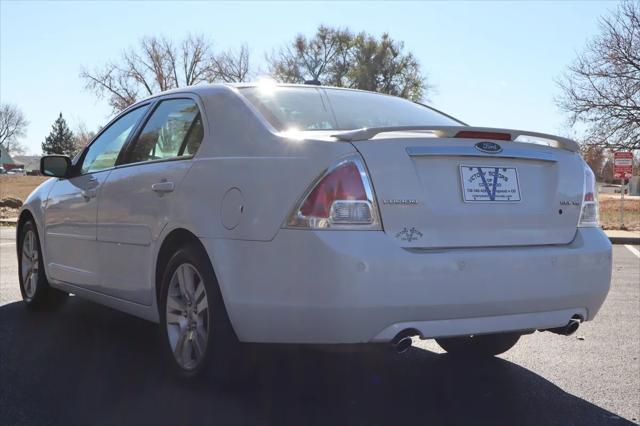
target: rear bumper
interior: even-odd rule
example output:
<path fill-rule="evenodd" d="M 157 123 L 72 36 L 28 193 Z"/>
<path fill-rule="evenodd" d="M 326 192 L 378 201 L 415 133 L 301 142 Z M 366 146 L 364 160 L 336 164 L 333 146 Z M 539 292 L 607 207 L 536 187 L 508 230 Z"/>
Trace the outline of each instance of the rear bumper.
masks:
<path fill-rule="evenodd" d="M 387 342 L 403 329 L 414 328 L 425 337 L 431 337 L 550 328 L 565 325 L 574 314 L 588 320 L 593 319 L 608 293 L 611 275 L 611 244 L 601 229 L 581 228 L 571 244 L 560 246 L 454 249 L 412 251 L 400 248 L 383 232 L 355 231 L 321 231 L 281 230 L 271 242 L 210 239 L 201 240 L 212 258 L 231 321 L 240 340 L 247 342 L 297 343 L 315 343 L 319 344 Z"/>

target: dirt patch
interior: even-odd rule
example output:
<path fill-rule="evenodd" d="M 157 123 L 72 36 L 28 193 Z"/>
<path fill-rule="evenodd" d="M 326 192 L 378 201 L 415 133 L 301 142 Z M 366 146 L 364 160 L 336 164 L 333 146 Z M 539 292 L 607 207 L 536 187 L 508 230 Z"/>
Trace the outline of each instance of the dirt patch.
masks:
<path fill-rule="evenodd" d="M 0 207 L 15 208 L 13 209 L 19 208 L 22 206 L 23 202 L 20 200 L 16 198 L 9 197 L 7 198 L 0 198 Z"/>
<path fill-rule="evenodd" d="M 38 176 L 14 176 L 0 175 L 0 200 L 12 198 L 23 202 L 36 187 L 50 178 Z M 9 218 L 16 217 L 18 212 L 18 208 L 13 208 L 4 206 L 6 207 L 0 207 L 0 218 Z"/>

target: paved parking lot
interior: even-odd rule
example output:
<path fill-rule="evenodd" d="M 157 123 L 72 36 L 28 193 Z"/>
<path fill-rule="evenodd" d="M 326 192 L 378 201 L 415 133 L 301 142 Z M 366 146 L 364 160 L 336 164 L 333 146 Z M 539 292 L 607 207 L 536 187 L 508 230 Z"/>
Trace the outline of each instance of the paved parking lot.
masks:
<path fill-rule="evenodd" d="M 390 353 L 362 354 L 320 354 L 292 348 L 265 348 L 260 351 L 262 361 L 258 377 L 242 389 L 226 392 L 207 382 L 181 382 L 164 372 L 157 326 L 74 297 L 58 312 L 28 312 L 19 300 L 13 229 L 0 227 L 0 419 L 0 423 L 9 425 L 28 424 L 272 424 L 276 425 L 341 424 L 555 424 L 598 425 L 638 423 L 640 411 L 640 258 L 625 246 L 615 246 L 612 290 L 596 321 L 584 324 L 575 336 L 564 337 L 542 332 L 523 337 L 516 347 L 503 356 L 485 361 L 463 362 L 450 359 L 432 341 L 414 342 L 414 347 L 402 356 Z"/>

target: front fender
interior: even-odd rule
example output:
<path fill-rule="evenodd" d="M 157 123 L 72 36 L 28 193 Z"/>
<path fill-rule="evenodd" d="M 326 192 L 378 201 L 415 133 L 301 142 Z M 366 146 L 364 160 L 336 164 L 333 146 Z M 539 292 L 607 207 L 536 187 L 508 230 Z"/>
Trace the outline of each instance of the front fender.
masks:
<path fill-rule="evenodd" d="M 35 223 L 39 238 L 41 247 L 46 276 L 48 277 L 46 257 L 47 255 L 44 248 L 46 236 L 45 231 L 45 214 L 46 204 L 49 194 L 55 183 L 59 179 L 55 178 L 51 178 L 39 185 L 27 198 L 19 210 L 18 222 L 16 230 L 16 243 L 18 241 L 22 226 L 29 215 Z M 17 251 L 19 244 L 16 245 Z"/>

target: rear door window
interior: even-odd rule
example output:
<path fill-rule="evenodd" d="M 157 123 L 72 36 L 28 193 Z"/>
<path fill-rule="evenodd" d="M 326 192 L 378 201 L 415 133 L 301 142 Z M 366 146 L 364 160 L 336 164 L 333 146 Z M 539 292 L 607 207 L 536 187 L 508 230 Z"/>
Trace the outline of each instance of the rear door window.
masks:
<path fill-rule="evenodd" d="M 203 140 L 203 132 L 202 117 L 196 102 L 191 99 L 168 99 L 160 102 L 144 126 L 139 136 L 129 149 L 125 163 L 133 163 L 171 159 L 194 155 Z"/>

